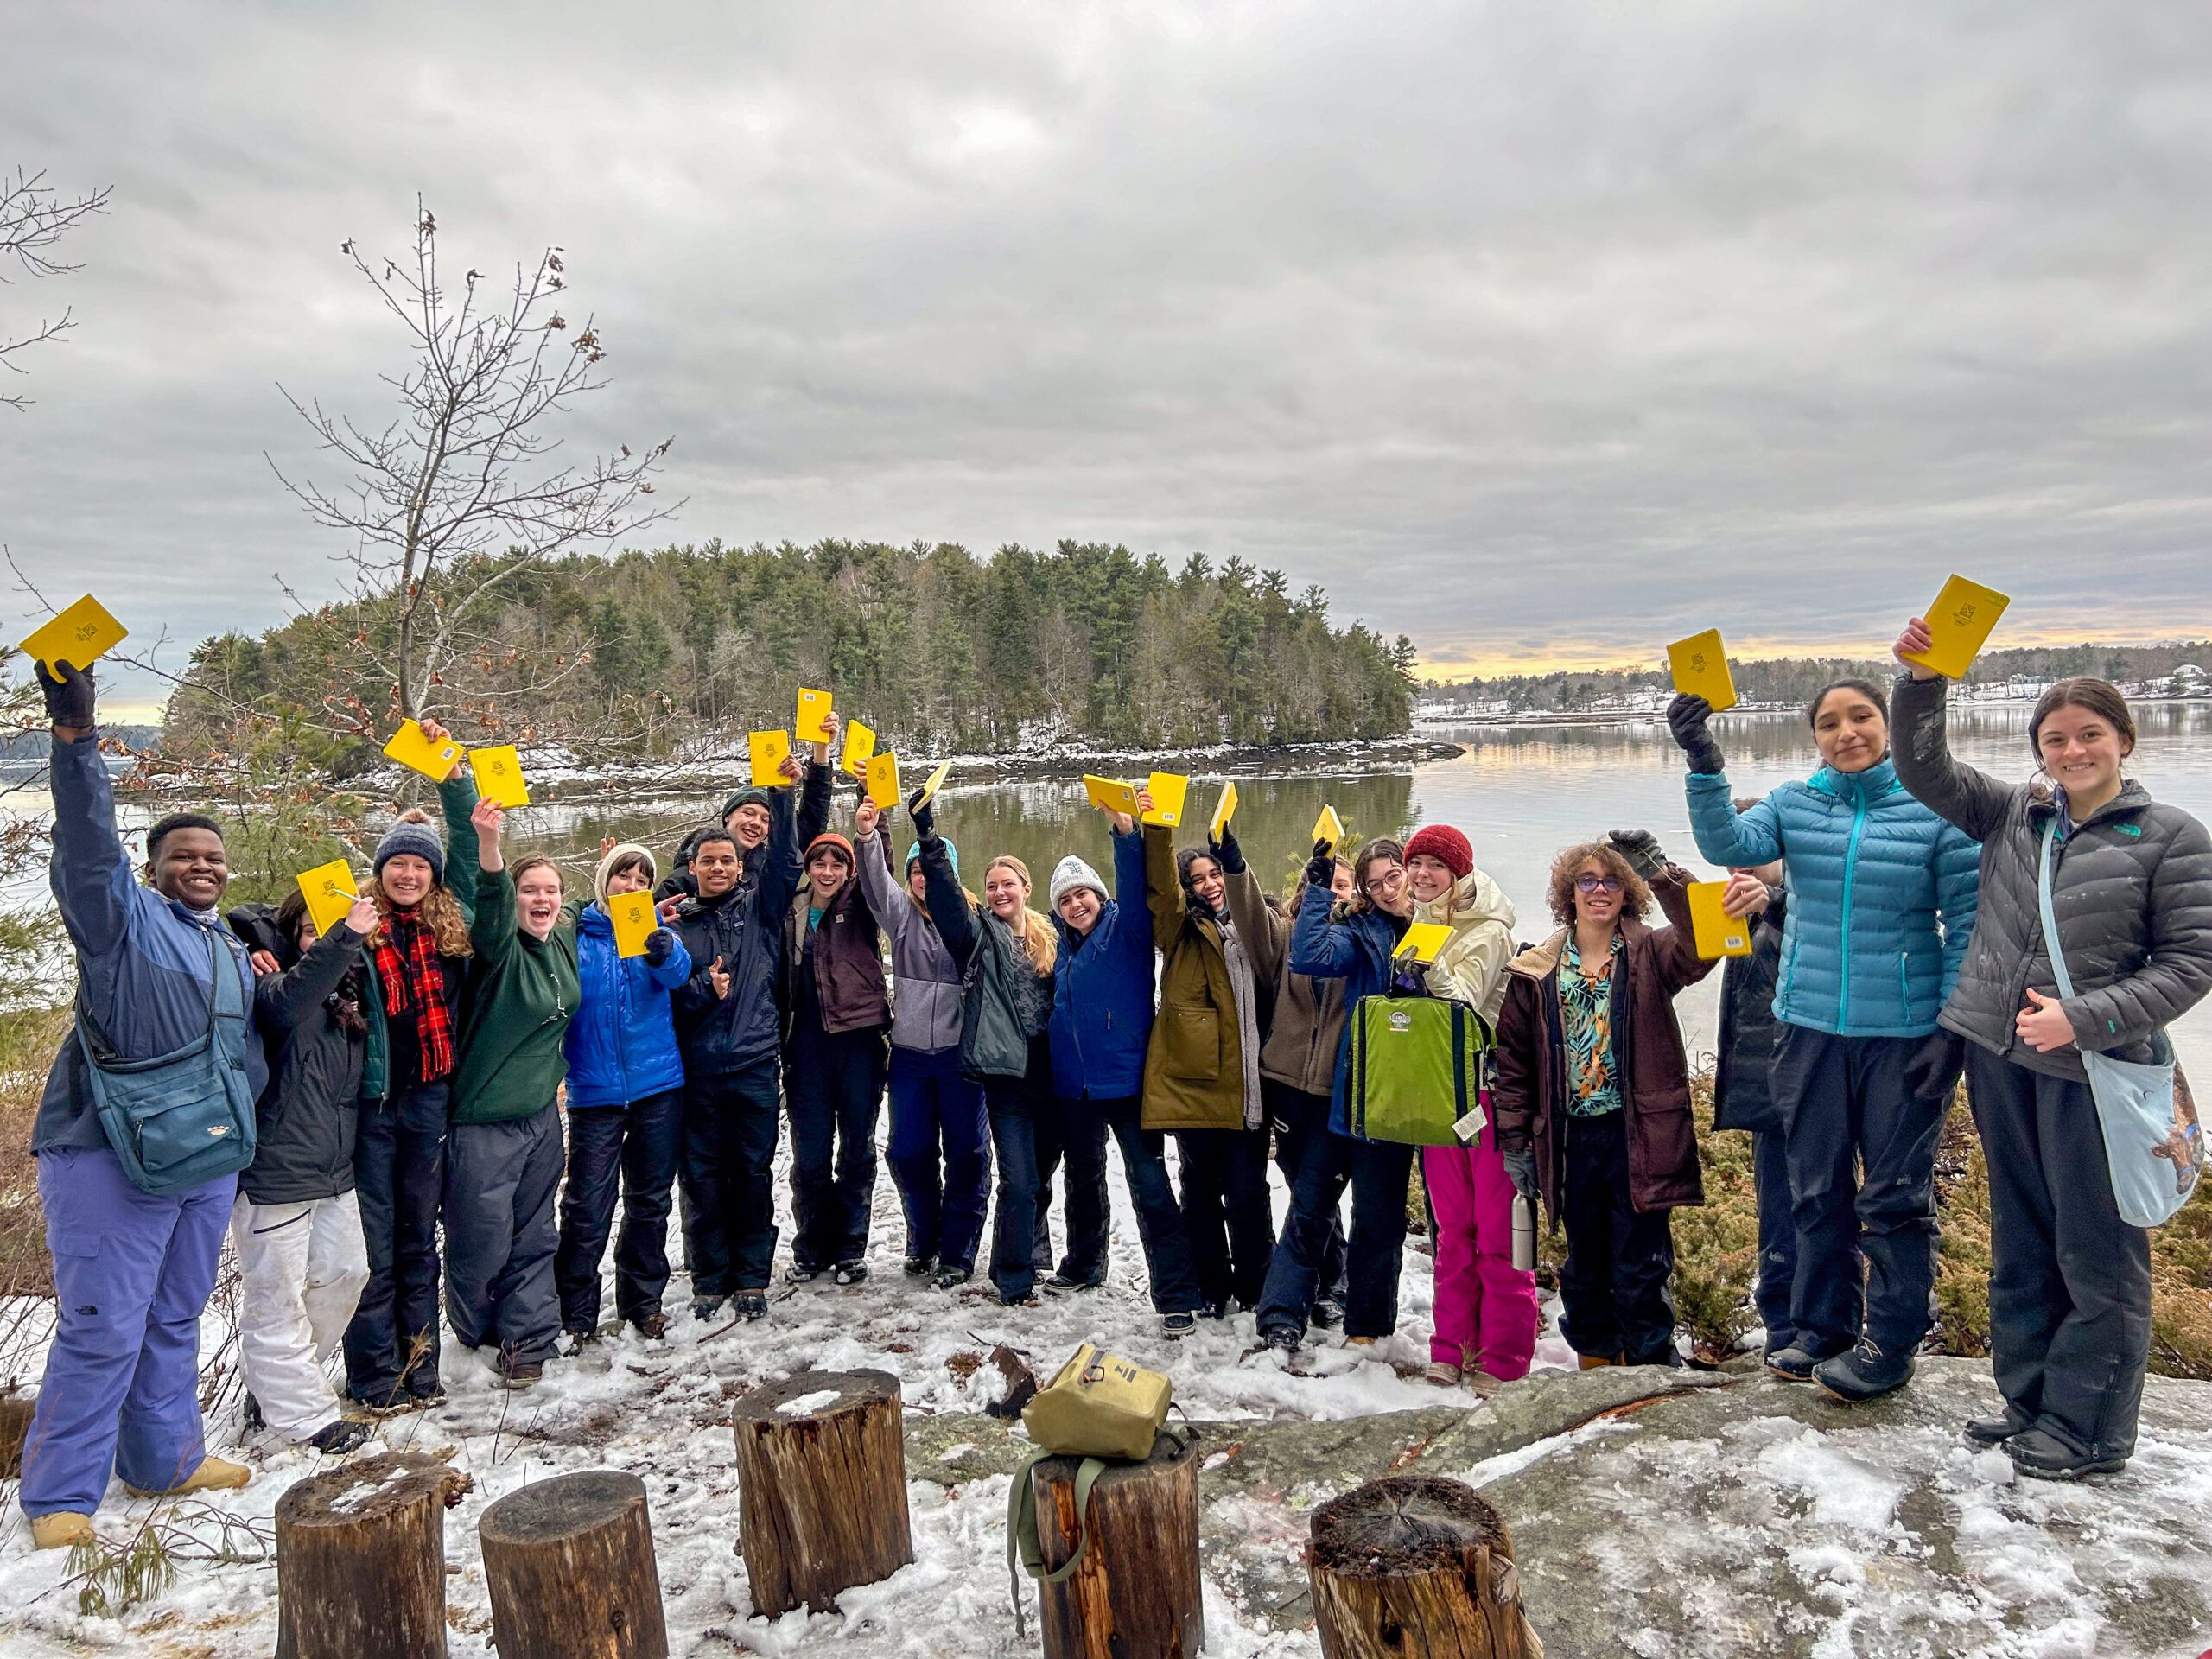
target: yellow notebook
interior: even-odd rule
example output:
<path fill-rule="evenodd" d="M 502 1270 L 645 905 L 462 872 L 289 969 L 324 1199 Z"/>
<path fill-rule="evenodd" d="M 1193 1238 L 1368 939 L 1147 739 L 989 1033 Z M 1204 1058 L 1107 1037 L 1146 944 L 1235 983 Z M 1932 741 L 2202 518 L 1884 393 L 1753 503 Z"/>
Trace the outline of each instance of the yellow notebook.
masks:
<path fill-rule="evenodd" d="M 451 740 L 434 745 L 426 738 L 419 723 L 411 720 L 404 721 L 382 751 L 387 757 L 441 784 L 450 775 L 464 753 L 463 746 Z"/>
<path fill-rule="evenodd" d="M 661 925 L 651 892 L 644 890 L 609 896 L 605 903 L 613 923 L 619 958 L 639 957 L 645 953 L 647 939 Z"/>
<path fill-rule="evenodd" d="M 840 768 L 856 778 L 865 779 L 867 766 L 875 749 L 876 733 L 863 722 L 854 721 L 847 724 L 843 751 L 840 760 Z"/>
<path fill-rule="evenodd" d="M 530 802 L 529 791 L 520 767 L 518 752 L 513 746 L 498 746 L 469 750 L 468 758 L 480 797 L 510 807 L 527 806 Z"/>
<path fill-rule="evenodd" d="M 921 791 L 921 804 L 926 805 L 932 800 L 949 772 L 952 763 L 949 760 L 935 768 L 926 780 Z"/>
<path fill-rule="evenodd" d="M 1728 665 L 1721 635 L 1716 628 L 1671 644 L 1666 648 L 1674 684 L 1677 693 L 1704 697 L 1715 713 L 1734 706 L 1738 700 Z"/>
<path fill-rule="evenodd" d="M 1137 813 L 1136 789 L 1129 783 L 1091 775 L 1084 775 L 1083 780 L 1090 802 L 1103 810 L 1133 817 Z"/>
<path fill-rule="evenodd" d="M 898 762 L 894 753 L 886 752 L 872 755 L 866 762 L 865 784 L 868 798 L 880 810 L 890 811 L 897 806 L 901 798 Z"/>
<path fill-rule="evenodd" d="M 327 934 L 342 921 L 359 898 L 357 880 L 347 861 L 341 858 L 299 874 L 296 880 L 318 934 Z"/>
<path fill-rule="evenodd" d="M 1934 640 L 1929 650 L 1913 660 L 1948 679 L 1962 679 L 2009 605 L 2008 596 L 1953 574 L 1924 616 Z"/>
<path fill-rule="evenodd" d="M 1326 840 L 1332 850 L 1338 847 L 1346 836 L 1344 827 L 1332 806 L 1324 806 L 1311 835 L 1315 842 Z"/>
<path fill-rule="evenodd" d="M 832 712 L 832 693 L 803 687 L 798 690 L 794 729 L 798 741 L 811 742 L 826 742 L 829 737 L 827 722 Z"/>
<path fill-rule="evenodd" d="M 127 630 L 92 596 L 86 594 L 38 628 L 22 642 L 21 649 L 31 658 L 52 664 L 63 660 L 82 671 L 127 637 Z M 48 668 L 48 677 L 59 683 L 61 677 Z"/>
<path fill-rule="evenodd" d="M 1171 828 L 1180 828 L 1189 783 L 1187 775 L 1155 772 L 1150 774 L 1147 788 L 1154 801 L 1153 810 L 1143 818 L 1146 823 Z"/>
<path fill-rule="evenodd" d="M 779 730 L 749 733 L 750 781 L 753 787 L 771 788 L 784 786 L 787 782 L 781 770 L 782 764 L 791 753 L 791 739 L 789 731 Z"/>
<path fill-rule="evenodd" d="M 1238 796 L 1236 785 L 1232 780 L 1224 785 L 1209 826 L 1209 836 L 1215 842 L 1218 842 L 1224 830 L 1230 825 L 1236 809 Z"/>
<path fill-rule="evenodd" d="M 1709 960 L 1732 957 L 1747 957 L 1752 952 L 1751 933 L 1754 918 L 1729 917 L 1723 906 L 1726 881 L 1692 882 L 1685 890 L 1692 918 L 1695 950 L 1700 957 Z"/>
<path fill-rule="evenodd" d="M 1397 957 L 1409 957 L 1421 963 L 1433 963 L 1442 948 L 1449 942 L 1452 930 L 1447 925 L 1414 922 L 1409 925 L 1394 955 Z"/>

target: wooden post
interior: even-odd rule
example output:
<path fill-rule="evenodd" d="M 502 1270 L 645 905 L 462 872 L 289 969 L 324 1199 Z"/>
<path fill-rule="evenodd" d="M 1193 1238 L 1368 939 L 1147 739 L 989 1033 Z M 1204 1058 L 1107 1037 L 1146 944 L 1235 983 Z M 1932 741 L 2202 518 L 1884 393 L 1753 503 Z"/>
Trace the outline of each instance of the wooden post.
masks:
<path fill-rule="evenodd" d="M 275 1511 L 279 1620 L 276 1659 L 442 1659 L 448 1655 L 442 1516 L 470 1488 L 470 1478 L 426 1453 L 402 1451 L 366 1458 L 296 1483 L 281 1496 Z"/>
<path fill-rule="evenodd" d="M 906 1495 L 900 1394 L 896 1378 L 878 1370 L 847 1373 L 805 1372 L 755 1390 L 740 1402 L 734 1412 L 741 1541 L 754 1612 L 772 1618 L 804 1604 L 813 1612 L 833 1610 L 840 1590 L 882 1579 L 913 1560 Z"/>
<path fill-rule="evenodd" d="M 1310 1565 L 1312 1598 L 1323 1659 L 1541 1659 L 1541 1647 L 1523 1618 L 1510 1535 L 1500 1514 L 1462 1482 L 1427 1476 L 1393 1476 L 1370 1483 L 1319 1506 L 1312 1518 Z"/>
<path fill-rule="evenodd" d="M 11 1392 L 0 1395 L 0 1478 L 17 1478 L 20 1475 L 22 1453 L 35 1411 L 37 1396 L 29 1393 Z"/>
<path fill-rule="evenodd" d="M 493 1643 L 501 1659 L 667 1659 L 669 1649 L 644 1483 L 633 1474 L 602 1470 L 556 1477 L 526 1485 L 489 1505 L 480 1522 L 480 1541 L 493 1618 Z"/>
<path fill-rule="evenodd" d="M 1198 1452 L 1185 1440 L 1162 1434 L 1143 1464 L 1110 1463 L 1092 1487 L 1086 1516 L 1076 1514 L 1076 1484 L 1082 1459 L 1065 1457 L 1043 1459 L 1032 1471 L 1039 1544 L 1046 1569 L 1058 1569 L 1086 1535 L 1089 1544 L 1076 1571 L 1060 1583 L 1038 1583 L 1044 1655 L 1050 1659 L 1191 1659 L 1205 1644 L 1198 1551 Z"/>

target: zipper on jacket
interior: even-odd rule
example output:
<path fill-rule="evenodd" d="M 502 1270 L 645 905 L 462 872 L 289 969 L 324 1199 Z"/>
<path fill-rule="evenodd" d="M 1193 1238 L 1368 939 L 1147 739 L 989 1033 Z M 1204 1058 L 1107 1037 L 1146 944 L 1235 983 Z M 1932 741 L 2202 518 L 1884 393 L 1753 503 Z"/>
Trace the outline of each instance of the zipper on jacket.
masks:
<path fill-rule="evenodd" d="M 1856 860 L 1867 811 L 1863 786 L 1858 789 L 1843 879 L 1840 939 L 1840 958 L 1841 976 L 1836 1023 L 1839 1035 L 1847 1033 L 1851 979 L 1851 921 Z"/>

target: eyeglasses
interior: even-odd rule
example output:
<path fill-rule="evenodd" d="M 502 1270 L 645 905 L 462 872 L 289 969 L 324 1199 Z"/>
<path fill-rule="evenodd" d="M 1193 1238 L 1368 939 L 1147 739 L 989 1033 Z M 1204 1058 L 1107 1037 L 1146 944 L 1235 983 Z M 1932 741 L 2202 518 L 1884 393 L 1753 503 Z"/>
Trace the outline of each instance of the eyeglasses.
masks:
<path fill-rule="evenodd" d="M 1371 895 L 1394 890 L 1403 885 L 1406 874 L 1402 868 L 1394 867 L 1370 878 L 1363 886 L 1363 891 Z"/>
<path fill-rule="evenodd" d="M 1623 889 L 1623 881 L 1616 876 L 1584 874 L 1578 877 L 1575 883 L 1576 890 L 1585 895 L 1601 892 L 1618 894 Z"/>

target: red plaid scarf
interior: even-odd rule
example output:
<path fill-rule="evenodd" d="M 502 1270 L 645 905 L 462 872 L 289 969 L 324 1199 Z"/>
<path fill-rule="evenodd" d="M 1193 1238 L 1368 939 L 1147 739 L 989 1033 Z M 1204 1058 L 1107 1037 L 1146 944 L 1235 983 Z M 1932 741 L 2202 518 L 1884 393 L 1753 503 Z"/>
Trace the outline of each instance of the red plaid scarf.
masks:
<path fill-rule="evenodd" d="M 384 986 L 385 1014 L 397 1017 L 414 1008 L 421 1056 L 420 1082 L 434 1082 L 449 1074 L 454 1064 L 451 1016 L 444 995 L 444 972 L 432 929 L 415 917 L 394 913 L 387 917 L 374 953 L 377 972 Z"/>

